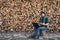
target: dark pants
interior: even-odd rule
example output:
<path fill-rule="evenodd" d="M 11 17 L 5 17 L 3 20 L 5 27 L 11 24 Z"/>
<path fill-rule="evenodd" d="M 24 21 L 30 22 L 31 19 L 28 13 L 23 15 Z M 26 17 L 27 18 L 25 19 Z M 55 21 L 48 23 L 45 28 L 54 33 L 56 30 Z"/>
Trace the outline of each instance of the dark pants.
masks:
<path fill-rule="evenodd" d="M 42 30 L 46 30 L 47 28 L 44 26 L 39 26 L 37 23 L 33 23 L 34 29 L 34 34 L 32 35 L 37 36 L 38 36 L 42 34 Z"/>

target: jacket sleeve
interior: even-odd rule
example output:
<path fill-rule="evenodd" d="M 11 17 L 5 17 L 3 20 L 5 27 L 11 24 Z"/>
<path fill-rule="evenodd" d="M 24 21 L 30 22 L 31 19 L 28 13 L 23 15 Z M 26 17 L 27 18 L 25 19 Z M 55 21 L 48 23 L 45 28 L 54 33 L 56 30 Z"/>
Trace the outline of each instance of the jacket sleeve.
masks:
<path fill-rule="evenodd" d="M 45 19 L 45 23 L 49 23 L 49 19 L 46 17 Z"/>
<path fill-rule="evenodd" d="M 39 22 L 42 22 L 42 19 L 40 17 Z"/>

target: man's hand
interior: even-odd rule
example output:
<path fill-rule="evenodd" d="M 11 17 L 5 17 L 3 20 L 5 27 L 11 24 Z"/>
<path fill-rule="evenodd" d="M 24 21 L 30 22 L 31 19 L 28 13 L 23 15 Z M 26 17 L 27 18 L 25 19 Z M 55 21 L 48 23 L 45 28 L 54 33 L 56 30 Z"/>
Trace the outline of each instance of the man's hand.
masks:
<path fill-rule="evenodd" d="M 44 24 L 46 23 L 44 23 L 42 24 L 47 26 L 49 23 Z"/>
<path fill-rule="evenodd" d="M 38 23 L 40 27 L 40 25 L 43 25 L 43 23 Z"/>
<path fill-rule="evenodd" d="M 44 24 L 46 23 L 39 23 L 39 25 L 46 25 L 46 27 L 49 23 Z"/>

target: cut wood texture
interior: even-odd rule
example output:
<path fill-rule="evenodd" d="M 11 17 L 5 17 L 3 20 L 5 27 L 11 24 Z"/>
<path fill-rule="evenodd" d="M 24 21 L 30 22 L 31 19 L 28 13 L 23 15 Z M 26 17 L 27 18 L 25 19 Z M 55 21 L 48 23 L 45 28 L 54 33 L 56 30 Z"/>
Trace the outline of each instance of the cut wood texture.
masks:
<path fill-rule="evenodd" d="M 33 28 L 32 22 L 37 22 L 38 24 L 39 20 L 40 16 L 41 17 L 40 13 L 41 11 L 48 12 L 46 14 L 48 17 L 50 21 L 49 26 L 48 24 L 48 28 L 47 26 L 49 32 L 60 32 L 60 28 L 59 30 L 60 26 L 60 1 L 58 0 L 0 0 L 0 32 L 21 32 L 19 31 L 28 32 L 33 32 L 34 26 Z"/>

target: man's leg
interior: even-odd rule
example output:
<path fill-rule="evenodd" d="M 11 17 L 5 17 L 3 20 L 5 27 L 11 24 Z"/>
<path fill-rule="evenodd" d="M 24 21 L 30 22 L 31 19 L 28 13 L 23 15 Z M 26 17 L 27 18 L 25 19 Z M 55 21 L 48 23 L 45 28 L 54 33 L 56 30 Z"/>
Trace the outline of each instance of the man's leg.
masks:
<path fill-rule="evenodd" d="M 36 33 L 36 32 L 39 27 L 38 23 L 32 23 L 34 27 L 34 33 Z"/>
<path fill-rule="evenodd" d="M 42 27 L 44 26 L 37 28 L 37 29 L 34 33 L 35 38 L 38 38 L 40 33 L 42 30 L 46 30 L 46 27 Z"/>
<path fill-rule="evenodd" d="M 34 38 L 37 30 L 39 26 L 37 23 L 32 23 L 34 27 L 34 31 L 33 35 L 29 36 L 29 38 Z"/>
<path fill-rule="evenodd" d="M 34 33 L 37 29 L 37 28 L 41 27 L 37 24 L 39 23 L 32 23 L 34 27 Z M 42 31 L 40 31 L 40 36 L 42 36 Z"/>
<path fill-rule="evenodd" d="M 39 38 L 39 35 L 41 31 L 40 27 L 35 30 L 37 31 L 34 31 L 34 35 L 33 33 L 34 38 Z"/>
<path fill-rule="evenodd" d="M 47 37 L 46 32 L 47 28 L 43 26 L 41 28 L 43 36 L 43 37 Z"/>
<path fill-rule="evenodd" d="M 42 30 L 41 29 L 39 36 L 43 36 Z"/>

